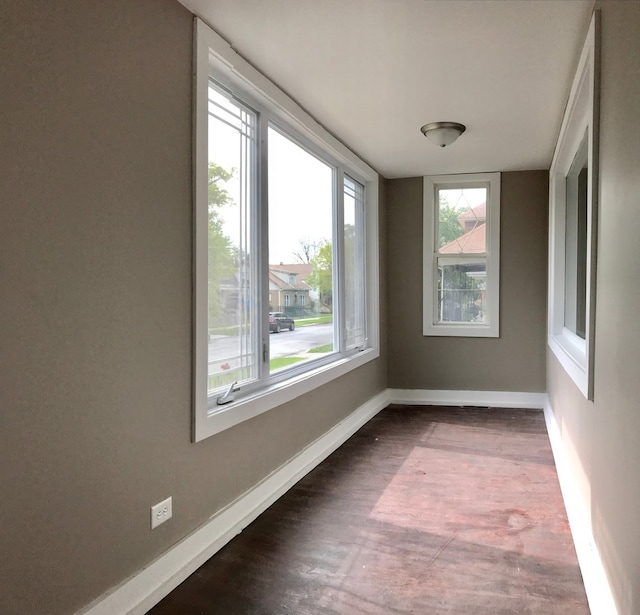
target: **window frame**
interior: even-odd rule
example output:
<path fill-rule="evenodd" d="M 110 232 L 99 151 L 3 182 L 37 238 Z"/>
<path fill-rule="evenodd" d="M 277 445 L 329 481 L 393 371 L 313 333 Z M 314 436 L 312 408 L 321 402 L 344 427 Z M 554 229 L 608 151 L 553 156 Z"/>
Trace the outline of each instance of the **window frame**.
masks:
<path fill-rule="evenodd" d="M 193 171 L 194 218 L 193 279 L 194 306 L 193 347 L 193 405 L 192 440 L 197 442 L 305 394 L 379 357 L 379 297 L 378 176 L 376 172 L 328 132 L 287 95 L 237 53 L 228 43 L 196 16 L 194 20 Z M 339 178 L 347 175 L 365 186 L 365 227 L 366 254 L 365 269 L 367 344 L 350 352 L 341 347 L 332 355 L 302 368 L 264 377 L 264 362 L 262 369 L 263 377 L 260 386 L 247 388 L 236 393 L 234 402 L 220 406 L 208 394 L 207 262 L 208 246 L 207 238 L 208 88 L 210 76 L 245 104 L 259 112 L 258 131 L 264 146 L 259 154 L 258 182 L 261 201 L 256 210 L 257 248 L 261 263 L 259 267 L 260 295 L 262 304 L 261 339 L 269 343 L 268 304 L 268 186 L 267 131 L 270 124 L 282 127 L 285 133 L 336 168 Z M 341 249 L 336 247 L 335 269 L 342 266 Z M 339 207 L 339 212 L 333 222 L 338 230 L 342 226 L 341 211 Z M 342 189 L 337 189 L 337 198 L 342 200 Z M 336 327 L 342 328 L 339 313 Z"/>
<path fill-rule="evenodd" d="M 423 177 L 423 336 L 478 337 L 499 337 L 500 259 L 500 173 L 486 173 L 427 176 Z M 486 252 L 474 256 L 486 259 L 486 278 L 487 318 L 485 323 L 437 323 L 438 258 L 441 257 L 438 248 L 436 209 L 438 205 L 436 198 L 436 190 L 443 187 L 449 189 L 487 187 L 486 220 Z"/>
<path fill-rule="evenodd" d="M 597 234 L 598 204 L 599 104 L 599 11 L 594 11 L 575 75 L 560 130 L 550 170 L 549 198 L 550 202 L 549 235 L 548 341 L 548 345 L 564 369 L 588 401 L 594 399 L 594 366 Z M 566 194 L 567 176 L 587 134 L 587 164 L 588 168 L 587 193 L 585 338 L 581 338 L 565 326 L 566 256 L 567 243 L 566 232 Z"/>

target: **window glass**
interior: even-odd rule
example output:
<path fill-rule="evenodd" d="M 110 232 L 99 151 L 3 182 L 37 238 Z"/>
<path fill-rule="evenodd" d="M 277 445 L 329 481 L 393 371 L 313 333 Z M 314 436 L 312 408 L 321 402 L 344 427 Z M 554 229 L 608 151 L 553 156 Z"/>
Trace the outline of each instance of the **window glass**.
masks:
<path fill-rule="evenodd" d="M 255 356 L 257 324 L 256 295 L 259 291 L 253 249 L 252 229 L 256 179 L 256 133 L 257 119 L 255 113 L 210 82 L 208 90 L 208 299 L 208 392 L 213 391 L 234 381 L 245 382 L 257 379 L 258 373 Z"/>
<path fill-rule="evenodd" d="M 438 253 L 437 264 L 438 274 L 436 323 L 485 323 L 487 316 L 486 302 L 487 272 L 486 264 L 487 240 L 486 234 L 487 228 L 487 187 L 437 187 L 437 237 Z"/>
<path fill-rule="evenodd" d="M 440 253 L 486 253 L 486 188 L 464 188 L 452 189 L 438 189 L 438 245 Z"/>
<path fill-rule="evenodd" d="M 270 305 L 271 310 L 281 311 L 294 321 L 295 336 L 270 335 L 270 372 L 274 372 L 319 358 L 334 350 L 334 245 L 333 238 L 335 169 L 299 145 L 274 127 L 268 127 L 269 180 L 269 287 L 277 295 L 277 290 L 283 291 L 283 305 Z"/>
<path fill-rule="evenodd" d="M 587 202 L 588 164 L 587 135 L 585 134 L 581 145 L 576 154 L 566 179 L 565 240 L 565 286 L 564 319 L 565 327 L 580 338 L 585 339 L 586 331 L 587 266 Z"/>
<path fill-rule="evenodd" d="M 364 320 L 365 284 L 364 233 L 364 186 L 348 177 L 344 177 L 344 238 L 345 316 L 346 344 L 347 350 L 365 345 L 365 324 Z"/>
<path fill-rule="evenodd" d="M 438 258 L 438 322 L 482 323 L 486 322 L 486 259 L 469 259 L 462 262 L 454 262 L 450 259 L 444 259 Z"/>

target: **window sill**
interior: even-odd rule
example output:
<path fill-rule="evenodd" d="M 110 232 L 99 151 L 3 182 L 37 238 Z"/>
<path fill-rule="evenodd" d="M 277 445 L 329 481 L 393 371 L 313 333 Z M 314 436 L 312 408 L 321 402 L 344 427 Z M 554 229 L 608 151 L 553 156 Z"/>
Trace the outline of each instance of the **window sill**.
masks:
<path fill-rule="evenodd" d="M 280 382 L 271 385 L 259 391 L 250 394 L 226 405 L 206 408 L 200 420 L 196 422 L 194 441 L 198 442 L 257 416 L 278 406 L 282 405 L 318 388 L 347 373 L 379 357 L 379 350 L 375 348 L 369 348 L 350 356 L 341 359 Z"/>
<path fill-rule="evenodd" d="M 589 400 L 589 380 L 586 365 L 586 346 L 583 344 L 581 353 L 579 346 L 572 337 L 564 335 L 550 335 L 548 339 L 548 344 L 551 350 L 563 368 L 573 381 L 584 396 Z"/>
<path fill-rule="evenodd" d="M 494 338 L 499 337 L 499 331 L 497 326 L 485 325 L 476 325 L 460 324 L 458 325 L 450 324 L 444 325 L 424 325 L 423 336 L 458 337 L 471 337 Z"/>

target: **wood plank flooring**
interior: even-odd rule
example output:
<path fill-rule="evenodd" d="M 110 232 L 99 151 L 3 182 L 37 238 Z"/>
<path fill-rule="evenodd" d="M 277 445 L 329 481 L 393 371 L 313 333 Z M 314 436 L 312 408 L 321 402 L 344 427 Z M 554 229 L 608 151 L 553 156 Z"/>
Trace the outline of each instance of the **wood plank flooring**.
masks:
<path fill-rule="evenodd" d="M 391 406 L 378 415 L 148 613 L 155 615 L 234 615 L 407 614 L 506 615 L 510 614 L 581 615 L 589 612 L 541 410 L 527 410 Z"/>

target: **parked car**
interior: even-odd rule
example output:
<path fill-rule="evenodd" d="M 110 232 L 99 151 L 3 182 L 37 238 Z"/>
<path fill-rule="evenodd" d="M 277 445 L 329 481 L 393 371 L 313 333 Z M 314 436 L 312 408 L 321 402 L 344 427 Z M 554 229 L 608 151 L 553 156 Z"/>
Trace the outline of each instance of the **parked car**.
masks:
<path fill-rule="evenodd" d="M 294 319 L 282 312 L 269 312 L 269 327 L 271 332 L 279 333 L 283 329 L 289 329 L 290 331 L 294 331 L 295 327 Z"/>

